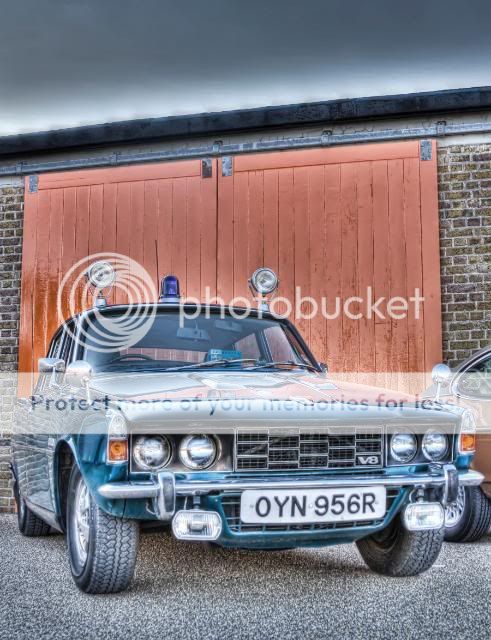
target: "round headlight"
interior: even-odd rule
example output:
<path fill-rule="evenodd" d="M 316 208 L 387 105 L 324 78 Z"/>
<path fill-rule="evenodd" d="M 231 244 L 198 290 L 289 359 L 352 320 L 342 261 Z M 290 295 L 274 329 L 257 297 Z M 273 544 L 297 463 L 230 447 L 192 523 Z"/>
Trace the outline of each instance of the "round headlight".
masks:
<path fill-rule="evenodd" d="M 87 272 L 87 278 L 92 286 L 98 289 L 103 289 L 112 286 L 114 283 L 116 275 L 113 266 L 108 262 L 104 260 L 100 260 L 91 264 Z"/>
<path fill-rule="evenodd" d="M 396 433 L 392 435 L 390 447 L 392 457 L 396 460 L 402 463 L 407 463 L 413 459 L 417 450 L 417 441 L 415 435 L 411 433 Z"/>
<path fill-rule="evenodd" d="M 448 444 L 447 438 L 445 434 L 433 430 L 429 430 L 424 435 L 422 443 L 422 451 L 426 458 L 431 461 L 437 461 L 443 458 L 446 452 L 447 452 Z"/>
<path fill-rule="evenodd" d="M 268 268 L 258 268 L 253 274 L 250 280 L 252 286 L 256 292 L 262 295 L 267 295 L 273 292 L 278 286 L 278 279 L 276 273 L 272 270 Z"/>
<path fill-rule="evenodd" d="M 171 452 L 171 447 L 167 437 L 157 435 L 155 436 L 139 436 L 134 439 L 133 444 L 133 458 L 136 464 L 142 469 L 146 471 L 154 471 L 161 468 L 167 464 L 170 458 Z"/>
<path fill-rule="evenodd" d="M 190 435 L 183 438 L 179 447 L 179 457 L 182 463 L 187 467 L 194 470 L 199 470 L 204 469 L 212 465 L 215 460 L 217 453 L 217 446 L 215 441 L 212 437 L 205 435 Z"/>

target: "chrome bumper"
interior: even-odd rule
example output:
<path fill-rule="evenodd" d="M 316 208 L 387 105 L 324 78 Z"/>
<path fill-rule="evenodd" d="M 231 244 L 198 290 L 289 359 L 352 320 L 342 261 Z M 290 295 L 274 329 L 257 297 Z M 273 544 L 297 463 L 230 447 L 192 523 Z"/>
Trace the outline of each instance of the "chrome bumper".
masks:
<path fill-rule="evenodd" d="M 247 490 L 312 489 L 374 486 L 428 488 L 443 488 L 443 501 L 455 493 L 457 486 L 479 486 L 484 478 L 481 473 L 471 470 L 460 472 L 452 465 L 444 465 L 433 473 L 406 475 L 337 476 L 332 478 L 304 477 L 292 479 L 260 478 L 256 479 L 228 478 L 209 481 L 197 480 L 176 481 L 173 473 L 164 471 L 157 474 L 153 482 L 118 482 L 101 485 L 97 491 L 104 498 L 114 500 L 153 499 L 156 512 L 160 519 L 167 520 L 171 518 L 175 510 L 175 498 L 180 497 L 205 495 L 215 492 L 239 492 Z"/>

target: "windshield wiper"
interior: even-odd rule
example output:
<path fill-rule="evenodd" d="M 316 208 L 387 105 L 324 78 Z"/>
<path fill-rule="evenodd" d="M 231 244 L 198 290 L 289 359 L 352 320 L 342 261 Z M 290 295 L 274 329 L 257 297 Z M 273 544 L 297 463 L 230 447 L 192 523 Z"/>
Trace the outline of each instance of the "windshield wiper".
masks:
<path fill-rule="evenodd" d="M 256 365 L 252 367 L 248 367 L 249 370 L 253 370 L 261 368 L 287 367 L 292 368 L 299 368 L 306 369 L 318 372 L 317 368 L 312 365 L 304 363 L 297 363 L 293 361 L 275 361 L 271 362 L 268 362 Z"/>
<path fill-rule="evenodd" d="M 206 361 L 198 363 L 194 363 L 177 367 L 166 368 L 165 371 L 178 371 L 192 369 L 207 368 L 211 368 L 215 366 L 225 366 L 249 362 L 254 363 L 258 361 L 253 358 L 245 358 L 243 359 L 226 359 L 214 360 Z"/>

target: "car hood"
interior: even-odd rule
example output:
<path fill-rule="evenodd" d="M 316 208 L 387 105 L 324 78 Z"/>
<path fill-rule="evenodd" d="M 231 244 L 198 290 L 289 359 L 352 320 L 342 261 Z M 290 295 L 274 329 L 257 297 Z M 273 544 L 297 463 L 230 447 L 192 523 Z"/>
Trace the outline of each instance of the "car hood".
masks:
<path fill-rule="evenodd" d="M 103 374 L 94 378 L 91 382 L 91 388 L 98 393 L 116 399 L 139 401 L 165 400 L 178 401 L 182 400 L 243 399 L 294 400 L 302 402 L 314 403 L 324 401 L 369 404 L 384 402 L 389 398 L 401 402 L 414 402 L 413 397 L 398 391 L 384 392 L 379 388 L 358 384 L 334 382 L 323 375 L 307 372 L 289 371 L 275 372 L 267 371 L 249 372 L 195 371 L 148 373 L 132 373 L 113 375 Z"/>

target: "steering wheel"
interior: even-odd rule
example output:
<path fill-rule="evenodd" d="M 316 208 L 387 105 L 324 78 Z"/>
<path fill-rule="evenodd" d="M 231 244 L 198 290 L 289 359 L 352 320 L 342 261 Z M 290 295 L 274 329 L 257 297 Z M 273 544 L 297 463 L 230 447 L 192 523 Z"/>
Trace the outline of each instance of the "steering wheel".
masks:
<path fill-rule="evenodd" d="M 115 358 L 109 362 L 109 364 L 113 364 L 113 363 L 125 361 L 131 359 L 138 359 L 146 361 L 154 361 L 154 359 L 149 356 L 142 354 L 135 354 L 127 353 L 129 354 L 124 354 Z"/>

